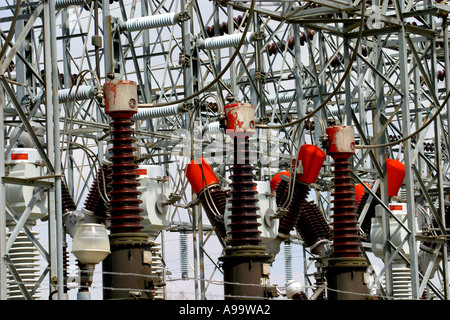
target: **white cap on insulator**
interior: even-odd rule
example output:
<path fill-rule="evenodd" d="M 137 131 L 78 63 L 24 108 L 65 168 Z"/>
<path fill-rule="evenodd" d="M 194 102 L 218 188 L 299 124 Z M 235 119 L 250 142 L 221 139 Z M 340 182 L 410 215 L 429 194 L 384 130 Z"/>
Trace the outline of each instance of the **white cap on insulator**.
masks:
<path fill-rule="evenodd" d="M 286 285 L 286 294 L 289 299 L 290 299 L 296 294 L 300 293 L 301 291 L 302 286 L 301 285 L 298 281 L 294 280 L 290 280 Z"/>
<path fill-rule="evenodd" d="M 137 95 L 137 86 L 136 82 L 129 80 L 112 80 L 104 84 L 104 85 L 105 113 L 113 117 L 114 113 L 119 113 L 128 112 L 134 114 L 138 112 Z"/>

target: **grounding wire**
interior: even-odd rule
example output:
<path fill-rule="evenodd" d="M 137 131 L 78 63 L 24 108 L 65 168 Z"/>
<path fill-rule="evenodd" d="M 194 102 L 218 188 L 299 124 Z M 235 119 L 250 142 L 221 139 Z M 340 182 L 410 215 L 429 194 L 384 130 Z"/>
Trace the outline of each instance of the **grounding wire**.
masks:
<path fill-rule="evenodd" d="M 294 193 L 296 181 L 296 175 L 297 165 L 293 168 L 292 169 L 292 165 L 294 158 L 295 153 L 292 153 L 294 149 L 294 141 L 298 131 L 300 123 L 299 123 L 294 127 L 293 137 L 291 141 L 291 161 L 290 162 L 292 174 L 289 176 L 288 191 L 288 195 L 280 208 L 281 210 L 286 209 L 289 205 L 292 199 Z M 301 133 L 303 132 L 304 126 L 302 127 Z"/>
<path fill-rule="evenodd" d="M 216 95 L 209 93 L 202 97 L 199 102 L 195 108 L 193 113 L 189 121 L 189 132 L 193 133 L 193 127 L 194 123 L 199 111 L 202 104 L 205 99 L 211 96 L 216 100 L 220 109 L 224 111 L 224 108 Z M 210 192 L 209 188 L 205 188 L 207 189 L 204 191 L 206 199 L 206 204 L 210 210 L 220 216 L 220 213 L 214 202 Z M 194 137 L 191 137 L 190 141 L 191 145 L 190 149 L 191 153 L 191 160 L 193 160 L 199 164 L 201 169 L 202 175 L 202 183 L 205 182 L 206 184 L 206 177 L 205 177 L 202 164 L 198 162 L 199 160 L 193 157 L 194 148 L 193 147 Z M 179 180 L 186 179 L 186 177 L 182 178 L 182 176 Z M 210 199 L 210 201 L 207 200 Z"/>

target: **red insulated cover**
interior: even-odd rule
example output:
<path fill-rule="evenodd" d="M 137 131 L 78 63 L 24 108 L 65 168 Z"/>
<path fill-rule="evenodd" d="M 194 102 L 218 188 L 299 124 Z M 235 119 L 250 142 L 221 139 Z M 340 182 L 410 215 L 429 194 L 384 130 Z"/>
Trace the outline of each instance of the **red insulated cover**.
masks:
<path fill-rule="evenodd" d="M 218 184 L 219 182 L 214 172 L 206 160 L 202 157 L 201 159 L 193 160 L 187 166 L 185 170 L 186 176 L 194 192 L 198 195 L 201 190 L 208 186 L 212 184 Z"/>
<path fill-rule="evenodd" d="M 363 185 L 361 184 L 356 184 L 355 187 L 355 192 L 356 206 L 358 206 L 360 201 L 362 197 L 365 193 L 365 189 Z M 371 186 L 367 183 L 365 183 L 367 187 L 371 188 L 369 187 Z"/>
<path fill-rule="evenodd" d="M 300 149 L 297 160 L 301 160 L 303 169 L 303 173 L 297 175 L 297 179 L 305 183 L 312 183 L 316 181 L 326 156 L 325 152 L 317 146 L 308 144 L 304 144 Z"/>
<path fill-rule="evenodd" d="M 290 176 L 290 172 L 286 170 L 287 171 L 280 172 L 278 173 L 271 179 L 270 184 L 272 190 L 275 192 L 278 185 L 281 180 L 281 176 L 283 175 Z"/>
<path fill-rule="evenodd" d="M 388 194 L 391 197 L 397 195 L 405 177 L 405 167 L 403 163 L 397 160 L 393 159 L 386 159 L 387 174 Z"/>

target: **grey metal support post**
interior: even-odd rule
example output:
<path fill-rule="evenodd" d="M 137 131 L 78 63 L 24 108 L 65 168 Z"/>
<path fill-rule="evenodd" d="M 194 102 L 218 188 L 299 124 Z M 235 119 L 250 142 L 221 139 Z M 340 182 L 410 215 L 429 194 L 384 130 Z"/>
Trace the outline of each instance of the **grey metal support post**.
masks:
<path fill-rule="evenodd" d="M 64 38 L 62 42 L 63 66 L 63 71 L 64 79 L 63 84 L 66 89 L 70 88 L 73 84 L 72 83 L 72 78 L 70 50 L 70 38 L 69 13 L 67 8 L 61 9 L 62 25 L 62 33 Z M 67 187 L 70 193 L 73 194 L 74 187 L 73 184 L 73 168 L 72 151 L 71 146 L 68 142 L 67 146 L 68 158 L 68 171 L 67 181 L 68 179 Z M 68 112 L 72 113 L 72 109 L 75 105 L 75 101 L 74 103 L 68 103 Z M 73 93 L 76 89 L 75 87 L 72 90 Z"/>
<path fill-rule="evenodd" d="M 25 64 L 18 58 L 15 67 L 16 75 L 16 79 L 19 83 L 26 84 L 25 69 Z M 16 22 L 15 29 L 16 43 L 18 38 L 21 33 L 25 23 L 23 19 L 18 19 Z M 16 93 L 18 102 L 22 104 L 22 100 L 25 94 L 25 87 L 21 86 L 17 86 Z M 22 43 L 17 53 L 24 54 L 24 45 L 27 41 L 25 39 Z M 22 6 L 19 9 L 19 15 L 24 14 Z M 17 0 L 15 0 L 14 3 L 17 3 Z"/>
<path fill-rule="evenodd" d="M 444 15 L 442 23 L 442 27 L 444 47 L 444 59 L 446 76 L 445 77 L 445 88 L 446 88 L 445 92 L 450 92 L 450 59 L 449 54 L 450 56 L 449 47 L 449 30 L 448 15 Z M 447 246 L 443 246 L 443 263 L 445 265 L 444 284 L 445 288 L 444 289 L 445 298 L 448 300 L 450 299 L 450 277 L 447 263 L 448 259 L 448 250 Z M 450 102 L 447 102 L 447 126 L 450 121 Z M 449 228 L 450 226 L 447 226 L 445 222 L 445 216 L 443 216 L 442 221 L 444 228 Z M 439 147 L 437 144 L 437 148 Z"/>
<path fill-rule="evenodd" d="M 112 41 L 113 43 L 112 34 L 112 18 L 110 14 L 110 8 L 109 1 L 102 1 L 102 9 L 103 31 L 103 53 L 105 72 L 105 80 L 109 73 L 113 72 L 113 58 Z"/>
<path fill-rule="evenodd" d="M 193 58 L 195 48 L 191 47 L 191 30 L 193 29 L 192 20 L 186 20 L 181 22 L 182 26 L 182 47 L 184 51 L 185 59 L 183 62 L 183 69 L 185 96 L 191 96 L 198 87 L 194 73 L 195 68 L 194 63 L 198 63 Z M 197 216 L 199 213 L 198 207 L 192 207 L 192 217 L 193 225 L 192 223 L 193 244 L 194 266 L 194 271 L 195 299 L 198 300 L 199 296 L 198 271 L 197 267 L 198 263 L 197 229 Z M 188 131 L 190 122 L 189 113 L 186 113 L 184 121 L 184 128 Z M 183 0 L 179 2 L 181 10 L 184 10 L 187 1 Z M 191 159 L 195 159 L 194 151 L 192 148 L 191 153 Z M 192 5 L 188 11 L 189 16 L 192 16 Z M 195 198 L 195 193 L 192 191 L 192 197 Z M 193 102 L 188 100 L 184 103 L 191 103 Z M 190 139 L 194 139 L 193 133 Z"/>
<path fill-rule="evenodd" d="M 44 2 L 44 39 L 45 55 L 44 64 L 46 89 L 47 135 L 47 150 L 49 157 L 53 162 L 54 172 L 53 171 L 55 187 L 49 190 L 49 232 L 50 266 L 50 287 L 51 292 L 56 291 L 58 300 L 64 299 L 63 253 L 63 234 L 61 196 L 61 161 L 59 139 L 59 116 L 58 87 L 57 88 L 59 74 L 57 73 L 56 36 L 55 11 L 55 0 L 49 0 Z"/>
<path fill-rule="evenodd" d="M 258 110 L 255 112 L 259 115 L 260 119 L 265 119 L 266 115 L 265 104 L 265 96 L 264 91 L 265 75 L 264 64 L 262 60 L 261 52 L 263 47 L 263 40 L 260 36 L 254 43 L 255 47 L 255 72 L 257 72 L 256 87 L 257 102 L 254 107 Z M 260 22 L 257 13 L 254 13 L 253 24 L 254 22 L 254 32 L 258 34 L 260 33 Z"/>
<path fill-rule="evenodd" d="M 381 114 L 384 110 L 383 80 L 380 76 L 376 76 L 375 80 L 376 100 L 374 121 L 374 136 L 380 135 L 378 141 L 374 141 L 375 144 L 380 144 L 385 143 L 385 133 L 381 134 L 378 132 L 382 127 L 380 119 Z M 383 64 L 383 52 L 381 35 L 377 35 L 375 39 L 375 66 L 381 73 Z M 391 298 L 393 294 L 392 281 L 392 265 L 387 265 L 385 269 L 385 286 L 387 296 Z M 387 243 L 390 238 L 389 215 L 387 211 L 383 210 L 382 217 L 383 230 L 385 230 L 383 241 Z M 380 184 L 380 198 L 383 203 L 388 204 L 387 180 L 385 174 Z M 384 170 L 386 170 L 385 148 L 380 148 L 376 150 L 376 158 L 379 165 Z M 390 259 L 391 253 L 391 249 L 389 245 L 384 246 L 384 260 L 386 264 Z M 379 5 L 378 0 L 375 5 Z"/>
<path fill-rule="evenodd" d="M 296 40 L 294 43 L 294 61 L 295 65 L 294 66 L 295 92 L 295 96 L 296 110 L 299 118 L 303 117 L 306 113 L 303 98 L 303 90 L 302 71 L 303 67 L 301 59 L 302 53 L 301 48 L 300 41 Z M 300 28 L 298 24 L 293 24 L 293 33 L 294 39 L 300 39 Z M 302 135 L 300 138 L 300 145 L 304 144 L 304 138 Z"/>
<path fill-rule="evenodd" d="M 194 282 L 195 300 L 200 300 L 199 282 L 198 265 L 198 217 L 200 213 L 200 211 L 199 206 L 196 206 L 192 208 L 192 230 L 193 244 L 194 274 Z"/>
<path fill-rule="evenodd" d="M 367 69 L 364 65 L 361 59 L 357 59 L 357 72 L 360 76 L 360 82 L 357 85 L 358 101 L 359 119 L 360 125 L 362 128 L 366 128 L 367 122 L 367 116 L 365 110 L 365 98 L 364 89 L 363 82 L 364 84 L 364 79 L 361 75 L 365 73 Z M 365 157 L 363 164 L 364 167 L 369 167 L 369 161 L 368 157 Z M 363 151 L 362 149 L 359 155 L 358 154 L 359 158 L 363 157 L 364 153 L 364 149 Z M 360 52 L 361 52 L 361 48 L 356 49 Z"/>
<path fill-rule="evenodd" d="M 435 164 L 437 171 L 437 180 L 438 202 L 437 207 L 439 210 L 438 214 L 444 227 L 446 227 L 445 222 L 444 188 L 444 181 L 441 145 L 441 138 L 443 133 L 443 129 L 441 126 L 441 114 L 439 114 L 434 124 L 434 134 L 435 154 Z M 431 47 L 431 64 L 432 76 L 431 80 L 434 87 L 435 94 L 438 95 L 437 65 L 438 65 L 436 49 L 436 38 L 432 38 L 429 43 Z M 442 265 L 444 279 L 448 279 L 448 264 L 446 263 L 447 259 L 447 246 L 443 245 L 440 253 L 442 254 L 444 263 Z M 432 16 L 429 18 L 432 29 L 436 29 L 436 23 Z M 446 284 L 444 287 L 444 295 L 448 300 L 449 294 L 449 289 Z M 419 298 L 423 292 L 418 292 L 418 296 Z"/>
<path fill-rule="evenodd" d="M 238 94 L 237 85 L 236 74 L 234 71 L 236 66 L 234 62 L 232 62 L 230 66 L 230 71 L 231 69 L 230 76 L 230 88 L 233 93 L 237 99 L 239 99 Z M 234 22 L 233 17 L 233 7 L 230 5 L 227 6 L 228 22 L 228 28 L 229 34 L 232 34 L 234 30 L 234 25 L 233 27 Z M 231 47 L 229 49 L 229 56 L 231 57 L 234 53 L 235 48 Z"/>
<path fill-rule="evenodd" d="M 414 300 L 419 298 L 419 293 L 418 291 L 419 285 L 417 252 L 415 251 L 416 235 L 415 212 L 416 208 L 414 196 L 414 186 L 412 164 L 405 160 L 405 175 L 406 191 L 407 213 L 407 225 L 411 233 L 408 242 L 410 250 L 411 287 L 412 289 L 412 299 Z M 401 90 L 404 94 L 401 102 L 402 116 L 403 136 L 408 136 L 410 133 L 410 121 L 409 98 L 409 86 L 408 67 L 407 63 L 408 59 L 407 55 L 406 38 L 406 33 L 403 24 L 399 31 L 399 54 Z M 411 143 L 409 139 L 404 142 L 404 159 L 411 159 Z"/>
<path fill-rule="evenodd" d="M 201 206 L 197 206 L 198 208 L 197 222 L 198 236 L 198 242 L 199 264 L 199 274 L 200 296 L 200 300 L 206 300 L 205 274 L 204 253 L 204 249 L 203 227 L 203 218 Z"/>
<path fill-rule="evenodd" d="M 0 205 L 0 300 L 6 300 L 7 295 L 6 293 L 7 287 L 6 264 L 6 260 L 4 259 L 6 252 L 6 210 L 5 205 Z M 3 153 L 4 147 L 4 125 L 3 118 L 4 102 L 3 87 L 0 83 L 0 149 Z M 3 177 L 5 176 L 5 159 L 2 155 L 0 158 L 0 203 L 5 204 L 5 185 L 3 181 Z M 4 70 L 0 70 L 0 73 L 3 74 Z"/>
<path fill-rule="evenodd" d="M 345 78 L 345 88 L 344 86 L 345 93 L 345 115 L 344 119 L 346 119 L 345 124 L 349 126 L 352 124 L 351 110 L 352 104 L 351 87 L 350 89 L 351 81 L 351 77 L 350 75 Z M 350 61 L 350 50 L 349 39 L 345 37 L 344 38 L 344 68 L 347 68 Z M 355 48 L 355 50 L 359 50 L 359 48 Z"/>
<path fill-rule="evenodd" d="M 142 34 L 143 48 L 142 48 L 144 56 L 143 60 L 144 86 L 141 90 L 143 92 L 143 96 L 145 100 L 144 103 L 152 103 L 151 88 L 151 76 L 149 71 L 151 62 L 151 60 L 149 56 L 150 52 L 150 40 L 149 36 L 150 32 L 147 28 L 141 32 Z M 150 15 L 148 2 L 145 0 L 141 2 L 142 16 L 146 16 Z M 151 121 L 148 122 L 151 123 Z"/>

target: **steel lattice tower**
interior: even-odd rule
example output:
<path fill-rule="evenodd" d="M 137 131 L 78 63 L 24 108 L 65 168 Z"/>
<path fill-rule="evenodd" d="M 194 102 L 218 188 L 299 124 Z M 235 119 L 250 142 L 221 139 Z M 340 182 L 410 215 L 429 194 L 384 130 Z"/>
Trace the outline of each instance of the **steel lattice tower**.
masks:
<path fill-rule="evenodd" d="M 231 144 L 225 132 L 223 107 L 232 99 L 255 106 L 255 134 L 248 140 L 256 181 L 269 182 L 276 173 L 292 169 L 292 161 L 302 145 L 308 143 L 327 149 L 326 128 L 335 125 L 352 126 L 355 134 L 355 153 L 348 159 L 355 185 L 369 183 L 367 205 L 359 207 L 359 226 L 373 217 L 384 231 L 381 250 L 372 245 L 371 235 L 359 228 L 361 256 L 381 266 L 372 273 L 371 292 L 384 299 L 393 299 L 397 281 L 396 262 L 408 264 L 411 299 L 422 299 L 424 292 L 440 300 L 449 300 L 447 203 L 450 191 L 449 181 L 450 53 L 448 14 L 450 5 L 447 1 L 300 1 L 151 1 L 52 0 L 48 1 L 5 0 L 0 7 L 0 124 L 0 148 L 6 156 L 0 158 L 0 210 L 0 279 L 7 279 L 7 271 L 16 274 L 14 281 L 21 282 L 10 256 L 12 243 L 22 229 L 36 248 L 46 269 L 36 281 L 48 281 L 54 300 L 67 298 L 66 248 L 72 237 L 73 221 L 81 217 L 107 224 L 108 173 L 97 179 L 108 163 L 108 142 L 111 138 L 110 120 L 105 113 L 103 85 L 112 79 L 130 79 L 138 84 L 138 112 L 133 116 L 137 165 L 161 166 L 163 173 L 152 179 L 164 190 L 164 196 L 154 198 L 154 207 L 168 217 L 148 233 L 150 242 L 161 248 L 154 256 L 166 256 L 165 238 L 174 232 L 188 233 L 194 249 L 193 257 L 194 299 L 205 299 L 213 274 L 220 281 L 217 247 L 221 250 L 226 241 L 218 241 L 214 228 L 185 179 L 185 165 L 201 154 L 207 159 L 225 189 L 229 187 L 232 162 L 227 156 Z M 327 222 L 332 223 L 333 159 L 328 155 L 316 182 L 310 185 L 311 195 Z M 39 153 L 41 174 L 28 177 L 12 176 L 8 155 L 14 153 L 25 132 L 30 146 Z M 396 194 L 389 194 L 386 163 L 392 158 L 404 164 L 404 178 Z M 20 210 L 8 197 L 8 189 L 18 185 L 34 187 L 36 192 Z M 101 205 L 88 210 L 83 206 L 97 180 L 102 181 L 101 192 L 94 197 Z M 297 230 L 292 230 L 290 242 L 292 246 L 305 246 L 307 255 L 317 254 L 307 248 Z M 406 203 L 404 219 L 400 221 L 390 207 L 391 203 Z M 49 235 L 34 237 L 31 229 L 37 224 L 48 226 Z M 176 275 L 167 275 L 168 260 L 157 275 L 163 281 L 177 281 Z M 65 187 L 78 209 L 64 211 Z M 34 215 L 34 205 L 46 200 L 46 212 L 42 217 Z M 0 281 L 0 299 L 7 299 L 7 284 Z M 301 271 L 315 283 L 307 267 L 293 265 L 294 270 Z M 44 144 L 32 126 L 36 123 L 44 129 Z M 23 297 L 31 299 L 34 293 L 21 286 Z M 377 215 L 369 208 L 372 201 L 380 205 Z M 284 213 L 275 212 L 275 220 Z"/>

